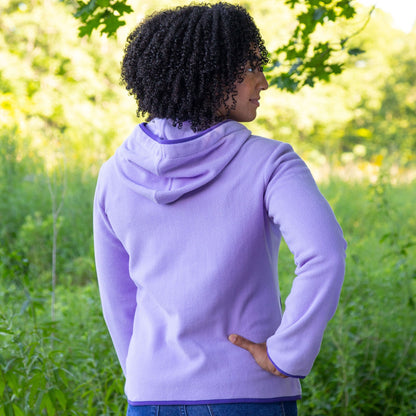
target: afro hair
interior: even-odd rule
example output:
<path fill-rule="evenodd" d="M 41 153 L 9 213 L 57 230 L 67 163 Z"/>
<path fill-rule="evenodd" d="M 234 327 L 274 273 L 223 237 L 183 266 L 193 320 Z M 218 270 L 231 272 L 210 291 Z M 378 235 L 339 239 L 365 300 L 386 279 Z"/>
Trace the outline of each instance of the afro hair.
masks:
<path fill-rule="evenodd" d="M 217 110 L 222 106 L 229 110 L 225 103 L 229 97 L 235 97 L 235 83 L 242 82 L 244 69 L 247 63 L 261 67 L 268 62 L 268 54 L 264 42 L 252 18 L 243 7 L 221 2 L 214 4 L 195 4 L 157 12 L 146 18 L 130 33 L 127 39 L 122 62 L 121 79 L 127 90 L 137 100 L 137 116 L 147 116 L 147 121 L 156 118 L 168 118 L 181 128 L 183 122 L 189 122 L 194 131 L 204 130 L 226 118 Z"/>

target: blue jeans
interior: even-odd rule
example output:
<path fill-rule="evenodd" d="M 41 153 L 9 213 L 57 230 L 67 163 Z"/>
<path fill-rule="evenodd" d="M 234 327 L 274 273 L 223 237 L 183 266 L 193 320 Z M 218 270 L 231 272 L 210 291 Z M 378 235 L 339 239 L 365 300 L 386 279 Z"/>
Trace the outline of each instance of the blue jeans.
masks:
<path fill-rule="evenodd" d="M 286 401 L 288 402 L 264 403 L 247 403 L 225 404 L 193 405 L 152 405 L 136 406 L 128 405 L 127 416 L 297 416 L 297 406 L 296 401 Z"/>

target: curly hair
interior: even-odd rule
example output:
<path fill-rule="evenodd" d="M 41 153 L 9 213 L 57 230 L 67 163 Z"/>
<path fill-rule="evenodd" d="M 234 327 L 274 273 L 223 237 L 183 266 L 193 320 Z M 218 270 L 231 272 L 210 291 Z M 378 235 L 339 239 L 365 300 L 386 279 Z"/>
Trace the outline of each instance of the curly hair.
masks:
<path fill-rule="evenodd" d="M 220 115 L 218 111 L 222 105 L 228 112 L 235 106 L 235 84 L 243 81 L 244 69 L 248 61 L 252 66 L 261 67 L 268 62 L 268 54 L 259 31 L 252 18 L 243 7 L 222 2 L 214 4 L 195 4 L 157 12 L 149 16 L 134 29 L 127 38 L 121 70 L 121 79 L 127 90 L 137 100 L 137 116 L 147 116 L 147 121 L 156 118 L 169 118 L 180 128 L 184 122 L 190 122 L 193 131 L 201 131 L 225 119 L 227 115 Z M 226 103 L 230 96 L 233 103 L 230 108 Z"/>

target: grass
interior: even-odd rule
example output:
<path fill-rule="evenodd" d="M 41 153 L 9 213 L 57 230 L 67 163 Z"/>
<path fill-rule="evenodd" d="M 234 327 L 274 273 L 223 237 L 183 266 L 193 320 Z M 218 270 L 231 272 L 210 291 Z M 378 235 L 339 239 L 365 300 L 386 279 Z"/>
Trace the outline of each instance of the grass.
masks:
<path fill-rule="evenodd" d="M 0 270 L 0 416 L 25 415 L 125 415 L 125 399 L 123 393 L 123 377 L 101 315 L 93 258 L 91 219 L 91 209 L 95 178 L 81 173 L 80 169 L 68 170 L 64 204 L 59 219 L 55 320 L 51 320 L 51 234 L 52 214 L 45 173 L 40 169 L 32 176 L 33 165 L 22 161 L 18 166 L 14 166 L 13 149 L 8 148 L 9 157 L 3 158 L 0 170 L 0 190 L 9 196 L 0 203 L 1 229 Z M 416 348 L 415 344 L 416 298 L 415 278 L 416 274 L 414 201 L 416 197 L 416 184 L 392 186 L 384 175 L 375 185 L 351 183 L 334 180 L 320 187 L 333 207 L 349 243 L 346 276 L 338 311 L 328 327 L 320 354 L 311 373 L 303 382 L 304 397 L 299 406 L 299 415 L 372 415 L 416 415 Z M 293 275 L 292 257 L 283 244 L 280 260 L 280 271 L 283 293 L 288 293 Z M 57 185 L 58 196 L 62 189 Z"/>

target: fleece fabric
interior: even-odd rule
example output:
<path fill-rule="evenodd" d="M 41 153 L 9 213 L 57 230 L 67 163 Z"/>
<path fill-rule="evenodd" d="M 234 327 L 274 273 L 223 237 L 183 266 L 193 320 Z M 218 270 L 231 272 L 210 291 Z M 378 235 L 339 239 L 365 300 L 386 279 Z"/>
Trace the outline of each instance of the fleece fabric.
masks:
<path fill-rule="evenodd" d="M 195 135 L 186 124 L 181 128 L 173 127 L 169 120 L 156 120 L 151 123 L 139 124 L 111 158 L 103 164 L 99 174 L 94 203 L 94 231 L 96 266 L 104 317 L 126 379 L 125 391 L 130 405 L 148 404 L 262 402 L 299 399 L 301 395 L 300 379 L 309 374 L 320 348 L 325 328 L 336 309 L 344 276 L 346 243 L 331 208 L 319 191 L 306 165 L 288 144 L 252 135 L 242 124 L 229 120 Z M 233 332 L 256 342 L 266 342 L 270 359 L 287 378 L 276 377 L 261 369 L 248 352 L 230 343 L 227 338 Z M 294 268 L 293 284 L 282 311 L 277 265 L 280 241 L 282 236 L 293 254 Z"/>

